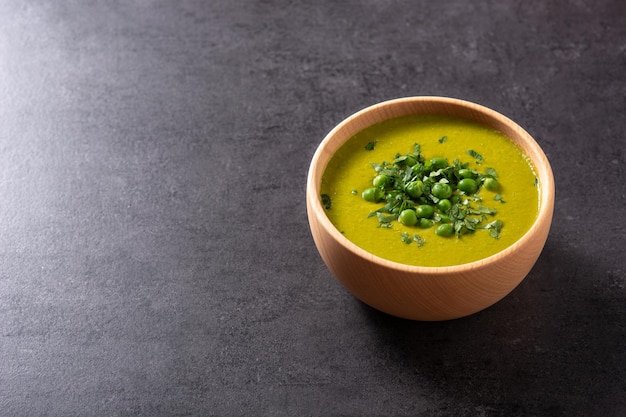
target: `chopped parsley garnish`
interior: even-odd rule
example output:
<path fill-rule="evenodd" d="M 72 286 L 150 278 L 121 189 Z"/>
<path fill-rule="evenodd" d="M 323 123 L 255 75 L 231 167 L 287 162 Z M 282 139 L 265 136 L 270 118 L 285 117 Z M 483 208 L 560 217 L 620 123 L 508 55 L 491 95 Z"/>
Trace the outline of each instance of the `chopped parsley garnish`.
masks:
<path fill-rule="evenodd" d="M 485 167 L 485 174 L 495 179 L 499 178 L 498 177 L 498 175 L 494 168 L 487 167 L 486 169 Z"/>
<path fill-rule="evenodd" d="M 477 164 L 481 164 L 484 160 L 483 156 L 474 150 L 470 149 L 471 150 L 467 150 L 466 153 L 474 158 L 475 158 Z"/>
<path fill-rule="evenodd" d="M 370 151 L 374 150 L 377 142 L 376 140 L 369 142 L 364 148 L 365 150 Z"/>
<path fill-rule="evenodd" d="M 426 242 L 424 238 L 417 234 L 413 234 L 412 238 L 409 233 L 405 231 L 401 233 L 401 241 L 406 244 L 410 244 L 414 242 L 419 246 L 417 247 L 422 247 L 425 243 Z"/>
<path fill-rule="evenodd" d="M 414 234 L 413 239 L 417 244 L 419 248 L 420 247 L 423 246 L 426 242 L 426 240 L 417 234 Z"/>
<path fill-rule="evenodd" d="M 325 209 L 329 210 L 330 208 L 331 210 L 332 204 L 331 197 L 327 194 L 322 194 L 321 197 L 322 203 Z"/>
<path fill-rule="evenodd" d="M 499 239 L 499 235 L 502 228 L 503 224 L 501 220 L 497 219 L 487 224 L 484 228 L 489 230 L 489 235 L 495 239 Z"/>
<path fill-rule="evenodd" d="M 482 229 L 488 230 L 491 237 L 498 239 L 503 225 L 501 220 L 492 218 L 497 215 L 497 210 L 481 204 L 482 198 L 478 194 L 483 187 L 493 192 L 499 189 L 498 175 L 493 168 L 485 168 L 483 172 L 470 168 L 470 164 L 455 159 L 451 165 L 447 159 L 439 157 L 428 159 L 422 155 L 420 144 L 415 144 L 412 152 L 402 155 L 397 153 L 390 162 L 372 163 L 374 174 L 371 187 L 362 192 L 362 198 L 369 202 L 383 204 L 377 209 L 371 212 L 368 217 L 376 216 L 380 228 L 392 228 L 395 221 L 405 226 L 425 229 L 436 227 L 435 234 L 443 237 L 454 236 L 459 238 L 465 234 L 474 233 Z M 407 244 L 415 241 L 420 247 L 427 241 L 416 234 L 412 235 L 406 231 L 401 234 L 401 240 Z M 477 165 L 485 160 L 477 151 L 471 150 L 466 152 L 474 158 Z M 504 203 L 501 193 L 495 195 L 494 200 Z"/>
<path fill-rule="evenodd" d="M 442 144 L 445 142 L 446 142 L 447 138 L 447 136 L 444 136 L 439 139 L 438 140 L 439 143 Z"/>

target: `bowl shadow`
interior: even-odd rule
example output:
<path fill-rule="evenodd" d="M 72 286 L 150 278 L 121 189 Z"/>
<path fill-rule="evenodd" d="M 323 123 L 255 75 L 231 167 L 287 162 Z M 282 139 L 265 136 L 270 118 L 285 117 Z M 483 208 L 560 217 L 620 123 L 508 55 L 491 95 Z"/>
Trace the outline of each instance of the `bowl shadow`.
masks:
<path fill-rule="evenodd" d="M 387 315 L 361 303 L 363 312 L 381 352 L 390 357 L 395 367 L 392 371 L 418 380 L 440 394 L 445 406 L 456 415 L 490 415 L 611 416 L 626 415 L 626 358 L 623 342 L 626 338 L 625 327 L 624 288 L 610 288 L 611 277 L 607 277 L 607 269 L 581 254 L 549 240 L 542 254 L 529 275 L 509 296 L 486 310 L 464 318 L 440 322 L 422 322 L 406 320 Z"/>

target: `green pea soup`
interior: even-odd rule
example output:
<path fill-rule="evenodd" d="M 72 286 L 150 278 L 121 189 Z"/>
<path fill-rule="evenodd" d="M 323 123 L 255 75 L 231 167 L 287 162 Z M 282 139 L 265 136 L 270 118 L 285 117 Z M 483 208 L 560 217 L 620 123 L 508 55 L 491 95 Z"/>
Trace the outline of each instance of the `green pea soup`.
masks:
<path fill-rule="evenodd" d="M 321 192 L 330 198 L 330 208 L 325 210 L 332 224 L 348 239 L 361 248 L 375 255 L 398 263 L 430 267 L 458 265 L 482 259 L 501 251 L 522 237 L 530 228 L 537 216 L 539 207 L 539 190 L 533 164 L 519 147 L 503 134 L 482 125 L 459 118 L 435 115 L 409 115 L 381 122 L 362 130 L 347 141 L 331 158 L 322 178 Z M 480 204 L 496 211 L 494 217 L 503 223 L 497 239 L 486 230 L 478 229 L 472 233 L 443 237 L 435 234 L 436 226 L 425 228 L 404 225 L 396 221 L 385 227 L 381 227 L 377 217 L 369 215 L 383 206 L 385 202 L 375 203 L 364 200 L 360 194 L 372 186 L 372 180 L 376 174 L 372 165 L 393 161 L 394 156 L 411 152 L 418 143 L 425 159 L 444 158 L 451 163 L 455 160 L 469 164 L 468 168 L 480 171 L 490 168 L 497 172 L 499 185 L 498 191 L 490 191 L 482 186 L 475 196 Z"/>

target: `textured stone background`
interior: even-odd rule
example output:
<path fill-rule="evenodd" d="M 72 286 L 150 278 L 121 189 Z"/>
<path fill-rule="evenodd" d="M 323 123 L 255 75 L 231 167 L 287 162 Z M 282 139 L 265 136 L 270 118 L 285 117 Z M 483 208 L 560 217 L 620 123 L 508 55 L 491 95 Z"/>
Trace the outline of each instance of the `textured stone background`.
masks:
<path fill-rule="evenodd" d="M 535 1 L 247 1 L 74 1 L 0 0 L 0 414 L 8 416 L 295 416 L 626 416 L 625 269 L 626 3 L 619 0 Z M 379 101 L 409 95 L 446 95 L 482 103 L 514 119 L 536 137 L 552 163 L 558 188 L 554 224 L 543 255 L 525 281 L 507 299 L 476 315 L 450 322 L 424 323 L 399 320 L 370 309 L 351 297 L 324 267 L 308 231 L 304 192 L 307 168 L 316 146 L 332 127 L 353 112 Z"/>

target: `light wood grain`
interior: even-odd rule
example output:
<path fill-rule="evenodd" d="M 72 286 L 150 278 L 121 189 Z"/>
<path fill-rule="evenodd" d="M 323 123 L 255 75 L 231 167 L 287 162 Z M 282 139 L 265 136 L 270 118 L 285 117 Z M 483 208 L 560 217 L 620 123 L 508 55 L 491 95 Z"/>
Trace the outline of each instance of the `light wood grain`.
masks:
<path fill-rule="evenodd" d="M 403 318 L 428 321 L 453 319 L 469 315 L 489 307 L 507 295 L 527 276 L 543 249 L 550 229 L 554 207 L 554 180 L 549 161 L 538 144 L 522 127 L 503 115 L 480 105 L 456 99 L 439 97 L 409 97 L 384 102 L 367 108 L 349 117 L 332 130 L 322 141 L 312 159 L 307 180 L 307 214 L 313 239 L 325 264 L 349 292 L 367 304 L 386 313 Z M 503 251 L 482 260 L 462 265 L 446 267 L 421 267 L 395 263 L 370 254 L 346 239 L 331 223 L 325 213 L 320 200 L 321 178 L 330 158 L 343 143 L 359 131 L 380 121 L 408 114 L 443 114 L 465 118 L 499 130 L 519 145 L 530 158 L 535 166 L 540 188 L 540 209 L 535 223 L 521 239 Z"/>

